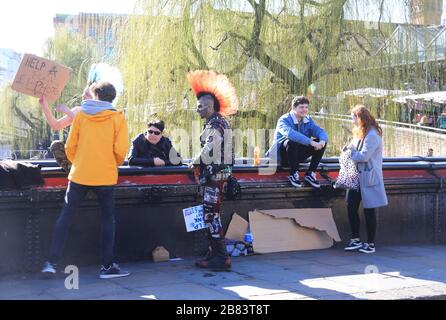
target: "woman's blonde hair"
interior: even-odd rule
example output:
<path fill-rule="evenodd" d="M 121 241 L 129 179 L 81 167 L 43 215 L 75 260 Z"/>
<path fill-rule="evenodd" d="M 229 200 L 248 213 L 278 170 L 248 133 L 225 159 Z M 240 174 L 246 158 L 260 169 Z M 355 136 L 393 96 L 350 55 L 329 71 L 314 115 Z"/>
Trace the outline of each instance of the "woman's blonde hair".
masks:
<path fill-rule="evenodd" d="M 382 130 L 378 123 L 368 109 L 363 105 L 357 105 L 352 109 L 351 114 L 358 118 L 359 125 L 353 128 L 353 135 L 359 139 L 363 139 L 366 135 L 370 128 L 375 127 L 381 137 L 382 135 Z"/>

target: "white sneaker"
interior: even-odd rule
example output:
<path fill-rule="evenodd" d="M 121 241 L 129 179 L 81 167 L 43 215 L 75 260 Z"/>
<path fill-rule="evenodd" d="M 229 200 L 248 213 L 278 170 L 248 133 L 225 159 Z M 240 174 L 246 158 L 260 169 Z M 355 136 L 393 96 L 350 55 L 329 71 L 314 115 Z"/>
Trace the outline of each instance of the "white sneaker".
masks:
<path fill-rule="evenodd" d="M 44 264 L 43 269 L 42 267 L 41 273 L 45 274 L 46 275 L 51 275 L 56 274 L 56 264 L 52 263 L 48 261 L 47 260 Z"/>

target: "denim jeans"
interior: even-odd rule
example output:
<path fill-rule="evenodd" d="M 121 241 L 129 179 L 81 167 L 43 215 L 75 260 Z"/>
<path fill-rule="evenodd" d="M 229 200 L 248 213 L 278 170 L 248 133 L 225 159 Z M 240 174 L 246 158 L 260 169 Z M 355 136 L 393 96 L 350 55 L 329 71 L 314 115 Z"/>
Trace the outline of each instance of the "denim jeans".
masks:
<path fill-rule="evenodd" d="M 50 251 L 49 261 L 56 264 L 61 255 L 67 236 L 69 225 L 76 211 L 90 189 L 96 193 L 101 209 L 101 246 L 102 256 L 101 260 L 103 265 L 107 266 L 111 264 L 113 260 L 114 245 L 115 239 L 115 207 L 114 186 L 87 186 L 78 184 L 70 181 L 67 188 L 64 200 L 64 204 L 55 226 Z"/>

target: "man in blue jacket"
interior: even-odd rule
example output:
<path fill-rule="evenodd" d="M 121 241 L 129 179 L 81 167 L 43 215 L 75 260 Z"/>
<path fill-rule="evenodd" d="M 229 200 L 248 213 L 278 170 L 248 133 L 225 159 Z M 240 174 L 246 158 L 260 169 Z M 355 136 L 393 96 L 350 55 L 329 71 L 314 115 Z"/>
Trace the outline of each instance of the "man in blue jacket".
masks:
<path fill-rule="evenodd" d="M 297 96 L 292 101 L 291 108 L 293 109 L 288 113 L 283 115 L 279 118 L 274 135 L 274 140 L 270 149 L 268 150 L 267 155 L 274 159 L 283 166 L 289 166 L 290 172 L 289 180 L 292 185 L 296 187 L 302 187 L 303 184 L 299 177 L 299 163 L 311 156 L 311 162 L 308 171 L 306 172 L 304 180 L 314 188 L 320 188 L 320 185 L 316 178 L 315 172 L 324 154 L 328 137 L 327 133 L 314 122 L 308 115 L 308 110 L 309 100 L 303 96 Z"/>

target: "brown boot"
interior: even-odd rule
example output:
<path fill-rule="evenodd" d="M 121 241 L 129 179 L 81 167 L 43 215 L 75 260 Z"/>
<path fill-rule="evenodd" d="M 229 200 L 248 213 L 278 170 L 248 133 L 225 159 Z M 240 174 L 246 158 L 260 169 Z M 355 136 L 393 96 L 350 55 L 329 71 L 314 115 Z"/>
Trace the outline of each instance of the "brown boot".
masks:
<path fill-rule="evenodd" d="M 195 264 L 197 267 L 218 270 L 227 270 L 231 268 L 231 260 L 226 250 L 226 246 L 224 244 L 224 240 L 221 238 L 217 239 L 211 239 L 211 245 L 212 255 L 207 257 L 204 259 L 196 261 Z"/>
<path fill-rule="evenodd" d="M 204 268 L 216 270 L 218 271 L 223 270 L 229 270 L 231 267 L 232 262 L 231 261 L 230 257 L 227 257 L 224 261 L 214 258 L 208 259 L 210 260 L 205 259 L 201 260 L 197 260 L 195 263 L 196 266 L 200 268 Z"/>

